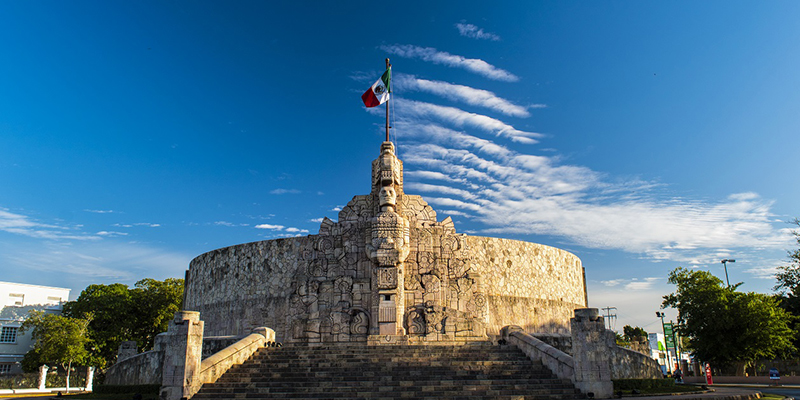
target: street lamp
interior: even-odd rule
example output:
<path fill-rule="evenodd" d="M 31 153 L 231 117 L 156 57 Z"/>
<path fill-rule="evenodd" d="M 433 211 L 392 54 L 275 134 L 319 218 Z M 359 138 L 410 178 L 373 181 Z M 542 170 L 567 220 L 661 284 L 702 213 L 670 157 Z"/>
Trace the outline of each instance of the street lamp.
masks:
<path fill-rule="evenodd" d="M 728 262 L 733 263 L 736 261 L 733 259 L 724 259 L 720 261 L 723 265 L 725 270 L 726 280 L 727 286 L 730 287 L 729 278 L 728 280 L 727 264 Z"/>
<path fill-rule="evenodd" d="M 660 318 L 661 318 L 662 326 L 662 331 L 664 335 L 665 341 L 664 346 L 665 344 L 665 351 L 667 359 L 667 371 L 668 373 L 671 369 L 671 365 L 669 353 L 669 349 L 666 342 L 666 334 L 664 324 L 664 320 L 665 314 L 662 312 L 656 311 L 656 316 Z"/>

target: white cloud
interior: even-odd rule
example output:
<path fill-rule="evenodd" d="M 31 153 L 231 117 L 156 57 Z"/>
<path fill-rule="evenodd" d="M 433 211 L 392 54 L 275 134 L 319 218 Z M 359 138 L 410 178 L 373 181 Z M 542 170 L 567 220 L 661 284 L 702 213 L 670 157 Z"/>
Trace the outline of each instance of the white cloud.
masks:
<path fill-rule="evenodd" d="M 331 210 L 331 211 L 338 212 L 342 210 L 344 206 L 342 205 L 338 205 L 336 206 L 332 209 Z"/>
<path fill-rule="evenodd" d="M 8 251 L 11 244 L 5 243 L 0 246 L 6 250 L 0 252 L 0 262 L 11 268 L 16 268 L 55 274 L 64 282 L 72 282 L 79 290 L 92 283 L 114 281 L 131 283 L 146 277 L 161 279 L 169 277 L 183 277 L 183 273 L 193 256 L 146 245 L 115 242 L 111 239 L 101 242 L 71 242 L 57 241 L 14 243 L 14 251 Z"/>
<path fill-rule="evenodd" d="M 260 229 L 279 230 L 286 228 L 282 225 L 262 224 L 260 224 L 255 226 L 255 228 Z"/>
<path fill-rule="evenodd" d="M 393 79 L 397 88 L 405 91 L 412 90 L 424 91 L 438 95 L 454 101 L 459 101 L 471 105 L 483 107 L 497 111 L 509 116 L 522 117 L 529 117 L 530 115 L 526 107 L 515 104 L 498 96 L 492 92 L 467 86 L 454 84 L 440 81 L 435 81 L 417 78 L 412 75 L 398 74 Z"/>
<path fill-rule="evenodd" d="M 418 120 L 421 118 L 434 118 L 445 121 L 458 127 L 476 128 L 493 134 L 497 136 L 507 137 L 513 141 L 526 144 L 538 143 L 534 138 L 544 137 L 540 133 L 521 131 L 499 120 L 484 115 L 468 112 L 457 108 L 442 106 L 430 103 L 421 102 L 412 100 L 396 99 L 395 103 L 399 117 L 404 121 L 412 120 Z"/>
<path fill-rule="evenodd" d="M 225 221 L 217 221 L 213 223 L 214 225 L 231 227 L 236 226 L 235 224 Z"/>
<path fill-rule="evenodd" d="M 128 228 L 136 226 L 153 227 L 160 227 L 161 225 L 162 224 L 154 223 L 138 223 L 126 224 L 114 223 L 116 224 L 112 224 L 112 226 L 119 227 L 123 227 Z"/>
<path fill-rule="evenodd" d="M 272 190 L 268 193 L 277 195 L 288 194 L 297 194 L 301 193 L 301 191 L 296 189 L 289 189 L 280 188 Z"/>
<path fill-rule="evenodd" d="M 662 278 L 653 277 L 649 277 L 642 280 L 634 279 L 623 287 L 627 290 L 632 290 L 636 291 L 645 290 L 650 290 L 656 282 Z"/>
<path fill-rule="evenodd" d="M 38 222 L 25 215 L 11 213 L 6 209 L 0 208 L 0 231 L 4 231 L 13 234 L 42 239 L 63 240 L 97 240 L 101 237 L 78 232 L 74 232 L 74 228 L 52 224 L 46 224 Z"/>
<path fill-rule="evenodd" d="M 591 248 L 614 249 L 641 255 L 647 259 L 698 263 L 719 262 L 719 248 L 735 249 L 739 255 L 750 249 L 782 249 L 791 245 L 791 235 L 773 227 L 775 217 L 769 212 L 772 202 L 764 200 L 754 193 L 733 194 L 724 200 L 716 202 L 694 200 L 671 196 L 663 191 L 661 185 L 636 179 L 613 181 L 609 177 L 582 166 L 561 164 L 558 157 L 519 153 L 493 142 L 432 124 L 407 126 L 403 158 L 410 176 L 418 180 L 406 180 L 406 186 L 422 193 L 430 203 L 468 213 L 485 225 L 484 233 L 511 234 L 544 234 L 567 238 L 570 242 Z M 643 287 L 648 281 L 632 284 L 631 288 Z M 435 180 L 435 184 L 424 181 Z"/>
<path fill-rule="evenodd" d="M 463 36 L 476 39 L 482 39 L 494 41 L 499 41 L 500 37 L 494 33 L 490 33 L 486 32 L 482 29 L 472 24 L 462 23 L 454 24 L 458 30 L 460 35 Z"/>
<path fill-rule="evenodd" d="M 500 81 L 515 82 L 519 80 L 518 77 L 502 69 L 496 67 L 480 59 L 471 59 L 461 56 L 439 51 L 434 48 L 409 45 L 381 45 L 380 49 L 389 53 L 408 58 L 418 58 L 428 62 L 464 69 L 491 79 Z"/>
<path fill-rule="evenodd" d="M 82 211 L 93 213 L 104 214 L 111 213 L 115 213 L 115 211 L 111 210 L 97 210 L 85 209 Z"/>
<path fill-rule="evenodd" d="M 122 236 L 126 236 L 129 234 L 124 232 L 108 231 L 100 231 L 96 233 L 96 235 L 100 236 L 111 237 Z"/>
<path fill-rule="evenodd" d="M 305 233 L 309 233 L 309 231 L 304 229 L 301 229 L 293 227 L 289 227 L 285 229 L 286 232 L 291 233 L 301 233 L 301 234 Z"/>
<path fill-rule="evenodd" d="M 308 221 L 316 223 L 321 223 L 324 219 L 325 218 L 315 218 Z"/>

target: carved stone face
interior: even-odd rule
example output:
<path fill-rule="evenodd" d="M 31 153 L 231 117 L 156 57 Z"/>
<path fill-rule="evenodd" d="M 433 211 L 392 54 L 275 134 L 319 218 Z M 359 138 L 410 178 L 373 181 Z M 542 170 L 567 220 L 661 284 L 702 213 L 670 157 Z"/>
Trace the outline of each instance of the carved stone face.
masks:
<path fill-rule="evenodd" d="M 393 186 L 385 186 L 380 189 L 379 195 L 379 202 L 380 206 L 388 205 L 392 205 L 392 206 L 396 205 L 396 201 L 397 195 L 395 190 Z"/>

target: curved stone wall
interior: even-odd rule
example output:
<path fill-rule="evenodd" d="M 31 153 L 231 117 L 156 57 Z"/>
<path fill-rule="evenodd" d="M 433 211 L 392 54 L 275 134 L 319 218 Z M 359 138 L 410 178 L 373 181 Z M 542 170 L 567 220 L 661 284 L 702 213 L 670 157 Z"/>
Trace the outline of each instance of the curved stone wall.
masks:
<path fill-rule="evenodd" d="M 580 259 L 576 256 L 564 250 L 540 244 L 515 240 L 485 237 L 467 236 L 466 242 L 472 256 L 472 267 L 483 276 L 483 287 L 488 299 L 489 306 L 488 317 L 488 333 L 497 334 L 503 326 L 512 325 L 522 326 L 527 332 L 569 333 L 569 321 L 576 308 L 587 307 L 587 301 L 584 274 Z"/>
<path fill-rule="evenodd" d="M 205 323 L 205 336 L 242 335 L 259 326 L 268 326 L 278 333 L 278 341 L 285 340 L 286 324 L 289 311 L 289 299 L 292 292 L 292 281 L 310 237 L 297 237 L 247 243 L 223 248 L 202 254 L 191 261 L 186 279 L 184 310 L 199 311 L 202 319 Z"/>
<path fill-rule="evenodd" d="M 307 277 L 308 253 L 320 239 L 319 234 L 303 237 L 280 239 L 248 243 L 219 249 L 200 255 L 191 262 L 187 277 L 184 310 L 199 311 L 205 323 L 206 335 L 241 335 L 258 326 L 269 326 L 276 331 L 278 341 L 291 340 L 292 299 L 299 285 L 298 277 Z M 519 325 L 529 332 L 568 332 L 569 321 L 574 309 L 587 306 L 582 265 L 578 257 L 566 251 L 545 245 L 514 240 L 460 235 L 471 258 L 470 271 L 481 277 L 481 290 L 486 296 L 487 334 L 494 335 L 505 325 Z M 366 279 L 364 271 L 348 273 Z"/>

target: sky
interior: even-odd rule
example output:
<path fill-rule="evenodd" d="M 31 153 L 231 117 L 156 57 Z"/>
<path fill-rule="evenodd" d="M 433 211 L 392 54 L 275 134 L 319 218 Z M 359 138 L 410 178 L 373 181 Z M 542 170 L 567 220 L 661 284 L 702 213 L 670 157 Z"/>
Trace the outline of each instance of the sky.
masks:
<path fill-rule="evenodd" d="M 0 280 L 70 288 L 73 300 L 88 284 L 133 283 L 144 278 L 182 278 L 191 258 L 213 249 L 248 242 L 317 233 L 322 217 L 333 218 L 352 197 L 370 191 L 370 166 L 384 137 L 384 109 L 366 109 L 359 96 L 382 74 L 387 56 L 393 65 L 392 136 L 405 167 L 405 192 L 422 195 L 443 219 L 451 215 L 459 232 L 536 242 L 568 250 L 583 259 L 591 307 L 615 307 L 614 329 L 629 324 L 657 332 L 661 297 L 674 291 L 666 276 L 678 266 L 710 272 L 724 280 L 723 259 L 736 259 L 727 266 L 731 283 L 742 283 L 740 290 L 772 293 L 775 268 L 787 264 L 786 252 L 795 246 L 788 221 L 799 216 L 796 154 L 800 144 L 800 2 L 674 1 L 670 2 L 474 1 L 443 2 L 181 1 L 30 1 L 0 3 L 0 238 Z M 676 319 L 676 310 L 666 309 L 667 319 Z"/>

